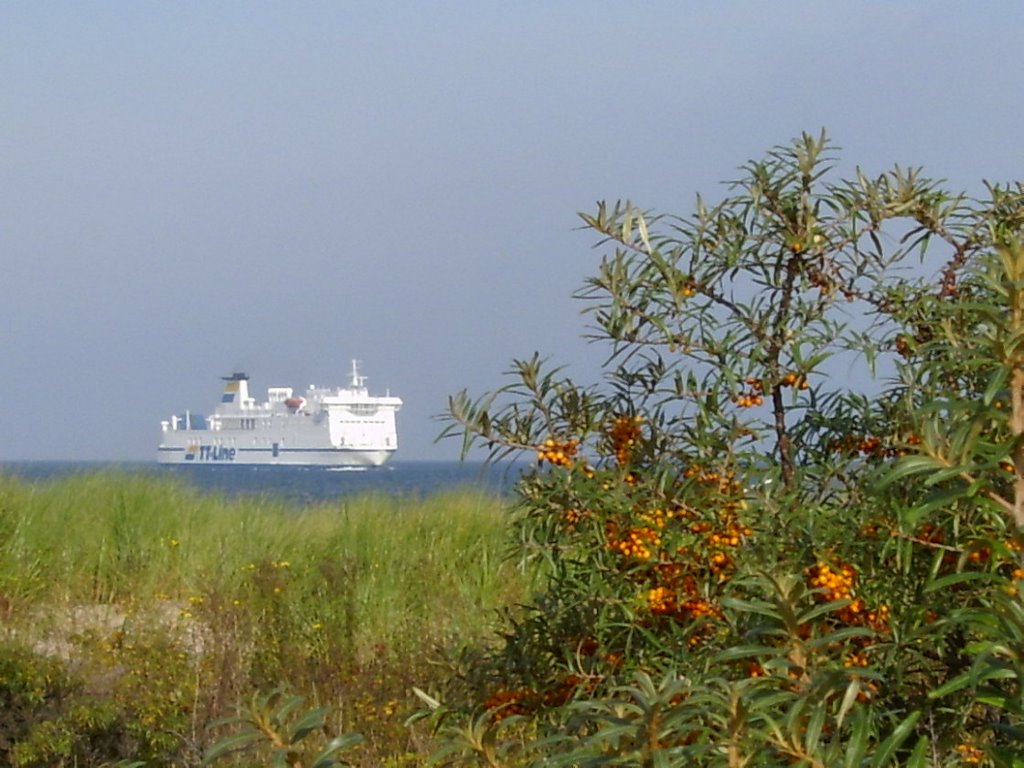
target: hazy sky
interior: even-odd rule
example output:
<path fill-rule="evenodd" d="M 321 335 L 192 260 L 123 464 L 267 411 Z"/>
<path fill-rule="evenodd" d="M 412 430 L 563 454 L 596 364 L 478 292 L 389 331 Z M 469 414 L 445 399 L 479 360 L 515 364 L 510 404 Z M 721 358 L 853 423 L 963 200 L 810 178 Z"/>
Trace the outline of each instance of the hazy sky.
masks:
<path fill-rule="evenodd" d="M 448 395 L 466 387 L 477 394 L 500 385 L 510 360 L 540 350 L 589 382 L 604 352 L 580 339 L 586 324 L 571 296 L 601 257 L 575 216 L 601 199 L 628 198 L 645 208 L 687 214 L 698 191 L 715 200 L 738 165 L 801 133 L 826 128 L 843 150 L 844 163 L 879 173 L 895 163 L 917 165 L 961 188 L 1024 177 L 1024 76 L 1019 57 L 1024 5 L 1014 2 L 340 2 L 39 2 L 0 3 L 0 459 L 154 460 L 160 418 L 214 407 L 225 372 L 247 369 L 255 387 L 343 383 L 352 357 L 361 359 L 371 390 L 403 396 L 400 459 L 456 458 L 458 443 L 433 444 Z"/>

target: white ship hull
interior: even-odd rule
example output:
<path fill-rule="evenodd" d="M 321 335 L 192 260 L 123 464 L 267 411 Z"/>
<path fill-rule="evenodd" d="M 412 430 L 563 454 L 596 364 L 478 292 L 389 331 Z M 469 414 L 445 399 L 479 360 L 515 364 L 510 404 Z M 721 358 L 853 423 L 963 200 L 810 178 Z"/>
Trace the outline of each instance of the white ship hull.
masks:
<path fill-rule="evenodd" d="M 291 388 L 269 388 L 266 402 L 258 403 L 249 396 L 247 375 L 239 373 L 227 378 L 221 403 L 211 415 L 194 417 L 187 413 L 163 422 L 157 461 L 164 464 L 264 465 L 343 467 L 369 467 L 384 464 L 398 447 L 395 415 L 403 402 L 398 397 L 370 397 L 353 360 L 352 381 L 348 388 L 331 389 L 312 387 L 296 398 Z"/>
<path fill-rule="evenodd" d="M 198 444 L 193 447 L 180 447 L 163 444 L 158 448 L 158 462 L 164 464 L 214 464 L 348 467 L 373 467 L 383 465 L 391 456 L 393 451 L 367 451 L 344 449 L 279 448 L 278 455 L 274 456 L 272 448 L 227 448 L 220 446 Z"/>

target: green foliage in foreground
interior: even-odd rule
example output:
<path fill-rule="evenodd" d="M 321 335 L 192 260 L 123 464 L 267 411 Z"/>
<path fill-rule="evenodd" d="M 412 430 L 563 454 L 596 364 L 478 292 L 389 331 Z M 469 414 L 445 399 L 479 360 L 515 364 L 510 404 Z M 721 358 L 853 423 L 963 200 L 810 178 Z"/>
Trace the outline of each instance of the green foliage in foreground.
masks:
<path fill-rule="evenodd" d="M 365 742 L 345 753 L 352 765 L 378 765 L 422 752 L 425 737 L 401 724 L 414 705 L 412 685 L 445 687 L 450 663 L 466 647 L 486 643 L 498 608 L 521 599 L 527 579 L 506 560 L 507 538 L 502 500 L 472 491 L 444 493 L 421 500 L 375 495 L 300 508 L 262 498 L 231 500 L 198 493 L 168 479 L 105 472 L 38 484 L 0 477 L 0 605 L 5 631 L 0 643 L 0 766 L 94 766 L 124 758 L 162 766 L 198 766 L 206 750 L 230 734 L 238 702 L 256 702 L 260 691 L 286 690 L 323 716 L 323 729 L 303 737 L 306 746 L 324 734 L 363 733 Z M 253 755 L 231 753 L 217 763 L 249 765 Z"/>
<path fill-rule="evenodd" d="M 352 733 L 335 736 L 307 756 L 306 743 L 311 735 L 326 731 L 329 708 L 324 707 L 307 710 L 303 708 L 305 701 L 303 697 L 289 695 L 279 689 L 267 694 L 256 694 L 243 714 L 221 721 L 220 725 L 235 726 L 234 732 L 211 747 L 204 756 L 204 764 L 212 763 L 232 753 L 263 747 L 271 764 L 299 768 L 329 768 L 341 764 L 339 754 L 362 741 L 362 735 Z"/>
<path fill-rule="evenodd" d="M 583 387 L 537 357 L 515 362 L 508 386 L 478 399 L 453 397 L 449 432 L 500 455 L 535 452 L 538 466 L 521 480 L 513 523 L 524 561 L 542 564 L 548 580 L 538 596 L 511 615 L 502 646 L 465 679 L 465 690 L 434 708 L 447 760 L 482 765 L 934 766 L 1024 764 L 1024 614 L 1019 593 L 1024 566 L 1024 186 L 991 186 L 985 199 L 972 202 L 912 168 L 834 179 L 834 150 L 825 137 L 805 136 L 744 166 L 722 202 L 699 200 L 690 216 L 655 216 L 628 204 L 602 205 L 582 219 L 609 252 L 580 295 L 609 354 L 604 383 Z"/>

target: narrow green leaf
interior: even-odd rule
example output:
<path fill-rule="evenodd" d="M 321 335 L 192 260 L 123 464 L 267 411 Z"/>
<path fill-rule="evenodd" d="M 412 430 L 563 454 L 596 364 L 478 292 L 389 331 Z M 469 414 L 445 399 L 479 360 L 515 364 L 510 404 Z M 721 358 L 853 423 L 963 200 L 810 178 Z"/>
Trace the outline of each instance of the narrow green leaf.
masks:
<path fill-rule="evenodd" d="M 638 214 L 637 224 L 640 236 L 645 248 L 648 253 L 652 252 L 647 225 L 645 218 L 642 214 Z"/>
<path fill-rule="evenodd" d="M 868 747 L 871 721 L 868 712 L 865 708 L 854 709 L 853 724 L 844 760 L 844 768 L 856 768 L 861 766 Z"/>
<path fill-rule="evenodd" d="M 901 745 L 909 736 L 923 713 L 917 710 L 910 713 L 881 744 L 875 754 L 871 764 L 872 768 L 881 768 L 889 763 Z"/>
<path fill-rule="evenodd" d="M 990 379 L 983 396 L 983 401 L 986 406 L 991 406 L 997 395 L 1006 388 L 1006 383 L 1009 372 L 1008 368 L 1004 366 L 999 366 Z"/>
<path fill-rule="evenodd" d="M 980 694 L 974 699 L 979 703 L 984 704 L 1007 711 L 1013 712 L 1019 709 L 1016 698 L 997 692 L 990 694 Z"/>
<path fill-rule="evenodd" d="M 219 718 L 210 722 L 205 726 L 209 730 L 215 730 L 223 727 L 227 725 L 239 725 L 244 724 L 249 727 L 255 727 L 255 723 L 250 719 L 243 716 L 234 715 L 227 717 Z"/>
<path fill-rule="evenodd" d="M 850 604 L 852 600 L 844 599 L 814 606 L 810 609 L 800 614 L 797 621 L 801 624 L 805 624 L 822 615 L 836 611 Z"/>
<path fill-rule="evenodd" d="M 927 761 L 929 741 L 927 737 L 922 735 L 915 746 L 906 764 L 906 768 L 925 768 L 929 765 Z"/>
<path fill-rule="evenodd" d="M 927 487 L 933 486 L 960 477 L 964 472 L 971 471 L 971 468 L 963 466 L 955 466 L 938 469 L 930 474 L 924 481 L 924 485 Z M 966 452 L 966 445 L 955 449 L 962 453 Z M 961 492 L 965 497 L 968 493 L 966 488 Z"/>
<path fill-rule="evenodd" d="M 827 708 L 824 706 L 813 707 L 806 729 L 805 747 L 808 754 L 814 754 L 819 751 L 819 743 L 822 730 L 824 726 L 827 713 Z"/>
<path fill-rule="evenodd" d="M 948 588 L 948 587 L 969 582 L 975 582 L 979 581 L 994 582 L 1001 580 L 1001 577 L 997 574 L 975 571 L 966 571 L 968 572 L 954 573 L 936 579 L 925 586 L 925 592 L 932 592 Z"/>
<path fill-rule="evenodd" d="M 325 721 L 325 715 L 331 710 L 327 706 L 309 711 L 294 724 L 291 730 L 291 735 L 289 740 L 291 744 L 296 744 L 312 731 L 323 728 Z"/>
<path fill-rule="evenodd" d="M 279 725 L 283 724 L 291 713 L 304 704 L 305 698 L 301 696 L 288 696 L 283 703 L 272 716 L 273 721 Z"/>
<path fill-rule="evenodd" d="M 735 598 L 726 598 L 722 600 L 723 607 L 725 607 L 742 612 L 762 615 L 776 619 L 781 619 L 777 609 L 773 604 L 761 601 L 757 602 L 742 600 Z"/>
<path fill-rule="evenodd" d="M 856 701 L 861 689 L 859 681 L 856 677 L 853 677 L 848 685 L 836 717 L 836 724 L 837 728 L 841 728 L 846 716 Z"/>
<path fill-rule="evenodd" d="M 364 738 L 361 734 L 352 732 L 344 734 L 333 739 L 327 744 L 322 752 L 314 758 L 311 768 L 331 768 L 338 763 L 333 757 L 334 754 L 348 749 L 362 742 Z"/>
<path fill-rule="evenodd" d="M 246 731 L 225 738 L 215 744 L 208 749 L 203 758 L 203 764 L 209 764 L 230 752 L 243 749 L 259 739 L 262 735 L 257 731 Z"/>
<path fill-rule="evenodd" d="M 970 672 L 961 674 L 928 693 L 928 698 L 933 699 L 940 698 L 968 687 L 974 684 L 973 676 Z"/>
<path fill-rule="evenodd" d="M 772 646 L 751 646 L 737 646 L 726 649 L 714 657 L 716 662 L 720 663 L 753 657 L 758 657 L 776 655 L 780 653 L 778 647 Z"/>
<path fill-rule="evenodd" d="M 821 637 L 805 641 L 806 647 L 810 650 L 817 650 L 826 649 L 832 644 L 849 640 L 853 638 L 869 638 L 875 636 L 875 632 L 865 627 L 850 626 L 835 630 Z"/>
<path fill-rule="evenodd" d="M 900 459 L 894 464 L 892 469 L 882 478 L 880 485 L 883 488 L 911 475 L 942 469 L 942 465 L 929 456 L 919 455 L 912 455 Z"/>

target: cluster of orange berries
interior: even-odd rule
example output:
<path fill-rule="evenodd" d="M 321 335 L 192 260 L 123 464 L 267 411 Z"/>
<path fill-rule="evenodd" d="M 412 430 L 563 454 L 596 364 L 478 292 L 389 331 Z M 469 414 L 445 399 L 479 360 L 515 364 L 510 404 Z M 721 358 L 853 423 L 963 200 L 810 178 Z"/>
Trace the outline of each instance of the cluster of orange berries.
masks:
<path fill-rule="evenodd" d="M 668 522 L 670 520 L 677 515 L 677 510 L 671 509 L 655 508 L 655 509 L 640 513 L 638 517 L 642 520 L 659 529 L 663 529 Z"/>
<path fill-rule="evenodd" d="M 609 524 L 607 531 L 608 546 L 625 557 L 640 560 L 650 560 L 654 552 L 661 544 L 661 536 L 657 529 L 646 527 L 638 527 L 629 529 L 624 536 L 620 538 L 614 525 Z"/>
<path fill-rule="evenodd" d="M 966 743 L 961 743 L 956 746 L 956 750 L 960 755 L 961 760 L 965 763 L 970 764 L 979 764 L 985 755 L 984 751 L 977 747 Z"/>
<path fill-rule="evenodd" d="M 741 543 L 742 539 L 752 534 L 752 530 L 747 526 L 734 521 L 728 522 L 723 531 L 713 531 L 708 538 L 708 544 L 713 547 L 736 547 Z"/>
<path fill-rule="evenodd" d="M 678 290 L 679 297 L 684 300 L 696 295 L 696 283 L 692 278 L 688 278 L 683 283 Z"/>
<path fill-rule="evenodd" d="M 734 567 L 734 563 L 731 557 L 722 551 L 717 551 L 710 554 L 708 560 L 709 566 L 712 572 L 718 575 L 731 571 Z"/>
<path fill-rule="evenodd" d="M 670 521 L 677 516 L 683 516 L 687 512 L 682 508 L 659 508 L 637 513 L 637 518 L 646 525 L 637 526 L 629 529 L 624 536 L 619 536 L 618 527 L 613 520 L 606 523 L 606 536 L 609 548 L 617 551 L 623 556 L 640 560 L 650 560 L 656 549 L 662 545 L 661 532 Z"/>
<path fill-rule="evenodd" d="M 712 619 L 722 619 L 722 611 L 709 601 L 702 598 L 693 598 L 680 604 L 678 614 L 680 619 L 695 621 L 703 618 Z M 715 633 L 715 625 L 710 622 L 705 622 L 696 626 L 687 641 L 688 645 L 692 648 L 696 647 L 702 642 Z"/>
<path fill-rule="evenodd" d="M 673 590 L 664 586 L 658 586 L 649 590 L 646 597 L 649 610 L 653 613 L 661 615 L 674 613 L 676 609 L 676 596 Z"/>
<path fill-rule="evenodd" d="M 565 704 L 572 696 L 575 690 L 581 687 L 591 690 L 603 677 L 599 675 L 585 675 L 570 674 L 555 683 L 553 687 L 543 693 L 527 688 L 512 690 L 501 690 L 488 697 L 484 702 L 484 708 L 488 711 L 491 721 L 495 723 L 515 715 L 528 715 L 543 706 L 559 706 Z"/>
<path fill-rule="evenodd" d="M 967 558 L 971 563 L 978 564 L 983 564 L 989 561 L 992 554 L 992 550 L 989 546 L 982 544 L 975 544 L 968 550 Z"/>
<path fill-rule="evenodd" d="M 833 444 L 833 448 L 836 452 L 855 453 L 876 458 L 905 456 L 910 452 L 908 448 L 889 445 L 880 437 L 869 435 L 860 437 L 853 435 L 847 435 Z M 922 438 L 914 433 L 904 439 L 906 446 L 914 446 L 920 444 Z"/>
<path fill-rule="evenodd" d="M 734 402 L 740 407 L 745 408 L 759 406 L 764 403 L 764 384 L 760 379 L 754 378 L 749 378 L 745 381 L 752 389 L 734 398 Z"/>
<path fill-rule="evenodd" d="M 691 647 L 695 647 L 703 640 L 715 632 L 715 624 L 706 620 L 721 619 L 723 615 L 721 610 L 709 599 L 695 595 L 696 585 L 690 577 L 681 584 L 682 589 L 671 586 L 659 585 L 648 590 L 645 595 L 646 606 L 652 615 L 668 617 L 680 622 L 693 622 L 688 643 Z"/>
<path fill-rule="evenodd" d="M 912 338 L 900 333 L 894 340 L 894 347 L 897 353 L 902 357 L 906 359 L 911 357 L 913 354 Z"/>
<path fill-rule="evenodd" d="M 680 601 L 675 590 L 665 586 L 658 586 L 648 590 L 646 597 L 647 605 L 652 614 L 663 615 L 673 615 L 681 618 L 693 620 L 707 617 L 718 618 L 722 615 L 720 609 L 705 598 L 693 597 Z"/>
<path fill-rule="evenodd" d="M 833 450 L 840 453 L 860 453 L 861 455 L 879 458 L 888 455 L 895 455 L 895 451 L 886 447 L 880 437 L 870 435 L 866 436 L 846 435 L 841 439 L 834 441 Z"/>
<path fill-rule="evenodd" d="M 844 667 L 848 668 L 859 667 L 861 668 L 868 667 L 870 663 L 868 656 L 864 651 L 857 651 L 850 653 L 844 658 L 843 663 Z"/>
<path fill-rule="evenodd" d="M 877 457 L 884 456 L 887 451 L 883 446 L 881 438 L 874 436 L 866 436 L 860 442 L 857 447 L 860 453 L 864 455 L 868 455 Z"/>
<path fill-rule="evenodd" d="M 698 535 L 707 534 L 707 545 L 713 550 L 708 557 L 708 564 L 712 572 L 719 576 L 733 569 L 734 563 L 732 559 L 723 549 L 738 547 L 744 538 L 752 534 L 752 529 L 735 521 L 729 521 L 721 528 L 717 528 L 709 521 L 696 521 L 689 526 L 689 532 Z"/>
<path fill-rule="evenodd" d="M 744 381 L 751 389 L 734 398 L 734 402 L 741 407 L 753 407 L 763 405 L 764 401 L 765 385 L 763 380 L 751 377 Z M 795 387 L 801 390 L 809 389 L 809 385 L 805 375 L 791 372 L 785 374 L 779 381 L 779 387 Z"/>
<path fill-rule="evenodd" d="M 884 604 L 871 611 L 863 599 L 855 595 L 857 576 L 856 568 L 847 563 L 839 563 L 835 569 L 827 563 L 820 562 L 807 569 L 807 585 L 813 589 L 822 590 L 818 596 L 819 601 L 824 603 L 845 600 L 851 601 L 836 612 L 837 619 L 847 624 L 868 627 L 879 633 L 886 632 L 889 626 L 890 609 Z"/>
<path fill-rule="evenodd" d="M 889 625 L 890 610 L 887 605 L 883 604 L 875 610 L 870 610 L 863 613 L 863 619 L 865 624 L 875 631 L 880 633 L 888 631 Z"/>
<path fill-rule="evenodd" d="M 621 416 L 614 419 L 608 433 L 610 438 L 617 462 L 621 465 L 625 465 L 628 461 L 632 450 L 641 436 L 640 424 L 643 420 L 639 417 L 633 417 Z"/>
<path fill-rule="evenodd" d="M 807 569 L 807 583 L 810 588 L 823 590 L 820 596 L 821 602 L 830 602 L 848 599 L 852 600 L 857 577 L 856 571 L 851 564 L 840 564 L 838 568 L 834 570 L 828 563 L 820 562 Z"/>
<path fill-rule="evenodd" d="M 675 558 L 655 564 L 651 573 L 655 579 L 655 585 L 645 592 L 646 606 L 653 615 L 668 616 L 684 622 L 698 622 L 709 619 L 721 619 L 722 613 L 713 601 L 700 595 L 699 582 L 703 581 L 709 572 L 717 576 L 720 582 L 735 568 L 735 562 L 726 549 L 739 546 L 744 537 L 752 533 L 751 529 L 733 520 L 714 522 L 696 519 L 686 527 L 689 532 L 705 538 L 712 549 L 700 555 L 684 547 L 677 549 Z M 715 631 L 713 625 L 705 621 L 695 627 L 688 641 L 692 648 Z M 674 512 L 675 517 L 684 518 L 693 516 L 689 510 L 683 508 Z"/>
<path fill-rule="evenodd" d="M 574 529 L 580 521 L 589 515 L 589 511 L 573 508 L 569 508 L 564 510 L 562 517 L 563 522 L 567 528 Z"/>
<path fill-rule="evenodd" d="M 690 532 L 698 535 L 710 532 L 714 529 L 714 524 L 706 520 L 703 520 L 692 523 L 689 527 Z"/>
<path fill-rule="evenodd" d="M 577 440 L 569 440 L 561 442 L 548 438 L 537 451 L 537 457 L 540 462 L 548 461 L 553 465 L 567 467 L 571 465 L 577 453 L 579 444 Z"/>
<path fill-rule="evenodd" d="M 742 484 L 736 480 L 734 474 L 728 471 L 721 472 L 714 470 L 708 470 L 698 465 L 690 465 L 684 472 L 684 477 L 715 488 L 721 493 L 740 493 L 742 489 Z"/>
<path fill-rule="evenodd" d="M 790 372 L 784 375 L 780 381 L 780 385 L 783 387 L 795 387 L 801 390 L 807 390 L 809 386 L 807 379 L 805 375 Z"/>
<path fill-rule="evenodd" d="M 654 572 L 659 583 L 669 586 L 674 594 L 684 593 L 690 595 L 696 594 L 698 589 L 697 580 L 692 571 L 684 567 L 682 563 L 676 561 L 658 562 L 654 567 Z"/>
<path fill-rule="evenodd" d="M 722 614 L 720 610 L 709 601 L 702 598 L 692 598 L 681 603 L 679 607 L 679 612 L 693 619 L 707 617 L 720 618 Z"/>

